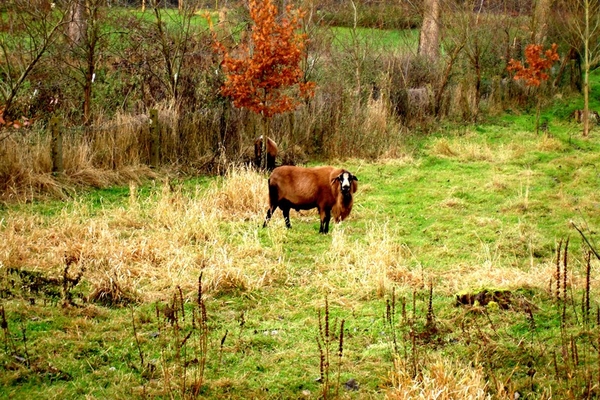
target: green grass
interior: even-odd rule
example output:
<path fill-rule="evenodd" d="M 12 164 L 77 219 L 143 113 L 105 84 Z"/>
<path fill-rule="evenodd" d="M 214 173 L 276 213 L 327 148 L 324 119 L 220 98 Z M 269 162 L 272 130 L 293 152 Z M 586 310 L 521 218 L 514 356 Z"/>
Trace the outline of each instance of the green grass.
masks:
<path fill-rule="evenodd" d="M 1 304 L 8 322 L 2 333 L 0 398 L 123 398 L 151 396 L 181 397 L 183 366 L 187 366 L 187 395 L 199 372 L 194 361 L 206 355 L 206 369 L 199 395 L 208 398 L 319 398 L 324 390 L 319 381 L 318 314 L 324 315 L 326 297 L 332 333 L 345 322 L 342 362 L 338 368 L 338 335 L 332 334 L 330 387 L 353 399 L 394 394 L 393 381 L 403 376 L 417 386 L 409 365 L 414 359 L 423 373 L 434 369 L 438 359 L 483 368 L 488 379 L 487 392 L 503 397 L 499 384 L 531 397 L 582 392 L 565 378 L 567 365 L 554 372 L 552 354 L 560 355 L 570 331 L 580 349 L 580 363 L 568 367 L 580 386 L 587 370 L 597 371 L 592 344 L 581 321 L 580 304 L 584 286 L 584 245 L 569 221 L 573 221 L 593 239 L 600 224 L 597 165 L 600 160 L 597 129 L 588 139 L 581 139 L 570 124 L 554 121 L 546 137 L 521 128 L 521 121 L 450 131 L 424 138 L 404 159 L 368 163 L 358 160 L 338 161 L 360 178 L 352 217 L 327 235 L 318 235 L 318 218 L 313 212 L 292 213 L 293 230 L 286 231 L 279 211 L 266 229 L 259 228 L 265 211 L 263 197 L 257 206 L 242 206 L 228 193 L 244 197 L 252 184 L 264 185 L 264 176 L 250 174 L 250 178 L 200 179 L 172 182 L 175 191 L 165 191 L 161 182 L 136 189 L 134 196 L 127 187 L 87 192 L 67 201 L 8 206 L 2 211 L 0 228 Z M 561 306 L 550 289 L 558 241 L 569 239 L 569 284 L 573 295 L 566 316 L 567 331 L 561 331 Z M 456 293 L 474 293 L 482 288 L 508 290 L 514 298 L 509 310 L 454 305 Z M 114 280 L 138 301 L 123 308 L 85 300 L 94 289 Z M 81 254 L 69 273 L 84 266 L 83 281 L 72 290 L 74 305 L 63 305 L 61 282 L 64 252 Z M 9 268 L 38 272 L 59 282 L 54 297 L 28 291 Z M 198 276 L 204 274 L 208 350 L 201 352 L 200 333 L 192 324 Z M 181 286 L 187 318 L 172 325 L 154 310 L 172 302 Z M 432 332 L 426 321 L 429 284 L 433 287 L 432 303 L 437 330 Z M 393 335 L 397 338 L 401 363 L 394 367 Z M 342 384 L 353 378 L 359 383 L 359 391 L 347 391 Z M 395 303 L 392 327 L 386 321 L 386 306 Z M 593 308 L 600 288 L 594 280 L 591 289 Z M 527 372 L 531 365 L 539 372 L 531 378 Z M 186 332 L 191 332 L 190 341 L 181 347 Z M 138 335 L 133 333 L 133 314 Z"/>
<path fill-rule="evenodd" d="M 584 398 L 586 385 L 598 381 L 596 309 L 600 287 L 593 275 L 590 285 L 592 321 L 583 323 L 582 301 L 585 290 L 587 248 L 572 223 L 581 228 L 596 247 L 600 219 L 599 128 L 583 139 L 578 126 L 568 121 L 568 114 L 582 104 L 560 99 L 541 115 L 548 120 L 548 132 L 535 135 L 530 115 L 506 115 L 486 124 L 446 129 L 427 137 L 407 136 L 403 158 L 366 163 L 361 160 L 331 161 L 349 169 L 360 178 L 351 219 L 334 227 L 329 235 L 318 235 L 319 221 L 315 212 L 292 213 L 292 230 L 286 230 L 279 210 L 266 229 L 260 228 L 266 211 L 266 176 L 250 171 L 233 171 L 221 178 L 204 177 L 86 191 L 65 200 L 6 205 L 0 210 L 0 398 L 141 398 L 145 397 L 258 398 L 321 398 L 319 337 L 324 335 L 325 314 L 329 323 L 329 397 L 364 398 L 389 396 L 393 398 L 429 398 L 441 390 L 450 398 L 482 398 L 485 392 L 499 398 L 513 398 L 516 391 L 526 398 Z M 504 292 L 511 306 L 457 305 L 457 295 L 475 294 L 484 289 Z M 557 246 L 569 239 L 566 301 L 564 287 L 557 300 L 555 279 Z M 73 278 L 82 269 L 82 281 L 65 291 L 64 273 Z M 204 322 L 198 302 L 198 279 L 202 273 Z M 343 354 L 339 359 L 339 326 L 344 319 Z M 351 378 L 360 384 L 357 392 L 343 387 Z M 598 269 L 598 260 L 591 258 L 592 272 Z M 170 315 L 169 308 L 185 311 Z"/>
<path fill-rule="evenodd" d="M 355 45 L 355 41 L 362 44 L 368 44 L 369 49 L 387 52 L 394 52 L 400 49 L 414 48 L 415 51 L 418 41 L 419 31 L 415 29 L 411 30 L 391 30 L 364 28 L 358 27 L 355 29 L 344 27 L 331 27 L 333 34 L 336 38 L 337 42 L 343 46 L 350 47 Z"/>

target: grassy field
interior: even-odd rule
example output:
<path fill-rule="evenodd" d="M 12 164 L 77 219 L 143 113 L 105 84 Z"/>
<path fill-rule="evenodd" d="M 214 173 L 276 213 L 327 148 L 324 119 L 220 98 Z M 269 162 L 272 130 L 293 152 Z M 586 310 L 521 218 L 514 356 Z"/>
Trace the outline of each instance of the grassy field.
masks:
<path fill-rule="evenodd" d="M 582 103 L 557 97 L 542 116 L 542 129 L 536 134 L 532 115 L 514 110 L 476 125 L 444 123 L 430 135 L 383 130 L 381 134 L 398 135 L 399 143 L 390 143 L 394 155 L 369 161 L 357 159 L 329 160 L 329 164 L 346 167 L 360 179 L 351 217 L 325 235 L 318 234 L 319 222 L 315 212 L 292 213 L 292 229 L 288 231 L 278 210 L 268 228 L 261 228 L 267 207 L 267 175 L 236 166 L 220 177 L 171 177 L 168 170 L 151 173 L 161 178 L 109 189 L 82 191 L 65 182 L 64 199 L 0 203 L 0 399 L 123 399 L 140 398 L 297 399 L 344 398 L 437 399 L 600 398 L 600 287 L 597 237 L 600 224 L 600 132 L 597 125 L 586 139 L 568 115 Z M 355 50 L 359 62 L 367 43 L 382 51 L 416 44 L 416 30 L 403 35 L 390 31 L 332 29 L 336 46 Z M 594 79 L 592 109 L 600 109 L 598 77 Z M 82 181 L 102 172 L 89 167 L 77 171 Z M 56 178 L 47 173 L 42 183 L 58 186 Z M 206 22 L 200 14 L 192 20 L 203 28 Z M 148 9 L 142 17 L 154 20 Z M 164 21 L 174 24 L 172 12 Z"/>
<path fill-rule="evenodd" d="M 223 178 L 172 179 L 78 194 L 66 201 L 5 205 L 0 211 L 0 313 L 2 349 L 0 356 L 0 398 L 129 398 L 133 397 L 274 398 L 432 398 L 436 392 L 442 398 L 513 398 L 516 391 L 526 398 L 580 398 L 598 394 L 600 358 L 598 352 L 598 259 L 587 260 L 588 248 L 575 226 L 593 243 L 600 221 L 600 148 L 597 129 L 584 139 L 575 125 L 548 116 L 548 131 L 534 135 L 531 116 L 511 116 L 486 125 L 455 128 L 430 137 L 407 137 L 399 157 L 369 163 L 357 159 L 330 162 L 349 169 L 360 178 L 352 216 L 328 235 L 318 235 L 318 216 L 313 212 L 292 213 L 292 230 L 286 230 L 279 210 L 266 230 L 261 227 L 266 210 L 266 175 L 235 167 Z"/>

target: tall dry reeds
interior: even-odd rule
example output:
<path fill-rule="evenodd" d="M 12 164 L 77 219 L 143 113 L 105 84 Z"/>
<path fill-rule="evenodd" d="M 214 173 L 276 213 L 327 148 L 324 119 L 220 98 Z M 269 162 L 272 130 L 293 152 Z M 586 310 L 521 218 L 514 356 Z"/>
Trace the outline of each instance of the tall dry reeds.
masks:
<path fill-rule="evenodd" d="M 284 230 L 276 225 L 267 233 L 274 246 L 266 249 L 261 243 L 259 232 L 267 205 L 265 176 L 249 168 L 230 169 L 222 179 L 207 189 L 184 193 L 183 188 L 170 182 L 158 183 L 148 196 L 141 197 L 134 181 L 131 185 L 128 204 L 118 208 L 93 210 L 87 205 L 74 201 L 53 217 L 43 218 L 33 215 L 5 214 L 0 232 L 0 263 L 3 267 L 36 270 L 48 276 L 60 276 L 66 254 L 75 261 L 73 268 L 85 270 L 84 279 L 91 284 L 91 297 L 102 300 L 113 294 L 120 298 L 114 302 L 160 299 L 164 296 L 164 288 L 180 287 L 186 296 L 191 296 L 196 289 L 195 279 L 202 270 L 204 274 L 204 284 L 209 293 L 236 290 L 251 290 L 285 278 L 287 273 L 281 242 Z"/>
<path fill-rule="evenodd" d="M 0 199 L 14 201 L 24 196 L 30 196 L 41 192 L 59 197 L 62 193 L 58 183 L 48 175 L 51 170 L 50 148 L 49 137 L 42 135 L 37 132 L 27 132 L 23 134 L 14 133 L 0 142 Z"/>
<path fill-rule="evenodd" d="M 0 201 L 22 201 L 45 195 L 58 198 L 63 197 L 77 187 L 92 187 L 101 188 L 125 183 L 132 180 L 138 181 L 157 176 L 147 165 L 147 141 L 142 124 L 136 118 L 125 121 L 118 121 L 114 124 L 92 128 L 71 128 L 64 125 L 60 127 L 63 135 L 63 152 L 64 174 L 52 176 L 51 142 L 50 133 L 42 126 L 27 130 L 18 131 L 0 142 Z"/>
<path fill-rule="evenodd" d="M 116 114 L 110 121 L 98 121 L 92 126 L 74 128 L 62 122 L 64 175 L 52 177 L 51 135 L 43 125 L 26 130 L 19 131 L 0 142 L 0 199 L 5 201 L 29 199 L 45 195 L 60 197 L 78 187 L 107 187 L 156 177 L 157 172 L 211 173 L 222 174 L 232 165 L 248 162 L 247 148 L 253 143 L 253 139 L 262 134 L 258 117 L 246 111 L 227 108 L 208 109 L 186 113 L 175 107 L 166 106 L 158 108 L 158 142 L 159 166 L 151 171 L 152 134 L 150 117 L 143 115 Z M 274 118 L 272 124 L 272 136 L 278 142 L 282 156 L 276 161 L 294 164 L 305 162 L 308 158 L 375 158 L 401 146 L 403 133 L 389 112 L 389 105 L 385 98 L 368 101 L 365 105 L 344 93 L 344 88 L 334 86 L 324 89 L 311 103 L 291 114 Z"/>

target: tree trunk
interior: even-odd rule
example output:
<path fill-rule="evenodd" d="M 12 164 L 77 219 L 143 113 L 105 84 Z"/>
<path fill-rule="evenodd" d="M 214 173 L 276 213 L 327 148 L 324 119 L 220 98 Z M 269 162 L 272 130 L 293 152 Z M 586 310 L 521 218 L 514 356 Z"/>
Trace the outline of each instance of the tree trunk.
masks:
<path fill-rule="evenodd" d="M 263 139 L 261 145 L 261 169 L 265 172 L 267 169 L 267 143 L 269 139 L 270 121 L 270 117 L 268 117 L 263 114 Z"/>
<path fill-rule="evenodd" d="M 536 0 L 535 4 L 534 13 L 532 35 L 532 39 L 533 43 L 540 44 L 544 44 L 547 35 L 548 29 L 548 22 L 552 6 L 553 0 Z"/>
<path fill-rule="evenodd" d="M 63 158 L 63 140 L 62 133 L 60 127 L 60 121 L 58 117 L 54 116 L 50 121 L 49 128 L 50 126 L 52 145 L 52 149 L 51 153 L 52 157 L 52 173 L 56 175 L 64 173 Z"/>
<path fill-rule="evenodd" d="M 440 38 L 440 0 L 424 0 L 423 7 L 423 21 L 420 33 L 418 50 L 418 54 L 428 58 L 433 61 L 437 61 L 439 56 Z"/>
<path fill-rule="evenodd" d="M 585 22 L 584 45 L 584 80 L 583 87 L 584 101 L 583 126 L 584 124 L 583 132 L 583 136 L 588 136 L 589 130 L 589 84 L 590 62 L 590 0 L 585 0 L 584 3 Z"/>
<path fill-rule="evenodd" d="M 68 34 L 72 44 L 75 45 L 79 44 L 83 38 L 85 34 L 86 30 L 85 10 L 83 0 L 75 0 L 72 4 L 70 11 L 69 22 Z"/>

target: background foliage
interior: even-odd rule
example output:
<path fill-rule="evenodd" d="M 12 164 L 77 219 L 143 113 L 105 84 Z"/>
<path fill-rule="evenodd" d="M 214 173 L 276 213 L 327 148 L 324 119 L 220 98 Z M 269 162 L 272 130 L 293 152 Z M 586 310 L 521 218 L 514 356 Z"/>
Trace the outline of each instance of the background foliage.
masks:
<path fill-rule="evenodd" d="M 42 174 L 50 171 L 47 125 L 51 116 L 60 116 L 67 138 L 66 185 L 102 185 L 102 181 L 88 181 L 86 170 L 113 176 L 109 181 L 127 182 L 127 170 L 143 171 L 140 165 L 149 164 L 148 110 L 158 108 L 160 121 L 161 165 L 186 173 L 223 172 L 229 162 L 244 162 L 253 139 L 262 133 L 260 118 L 244 109 L 236 109 L 220 92 L 224 79 L 206 19 L 209 15 L 224 44 L 232 49 L 241 41 L 251 19 L 244 5 L 233 2 L 213 5 L 188 0 L 180 10 L 165 3 L 148 3 L 144 12 L 134 3 L 86 2 L 83 40 L 71 42 L 68 20 L 74 1 L 42 2 L 34 9 L 21 0 L 12 0 L 5 4 L 0 20 L 3 55 L 0 78 L 5 102 L 15 88 L 9 109 L 5 103 L 4 124 L 28 125 L 28 130 L 3 130 L 0 151 L 3 159 L 0 182 L 11 182 L 9 186 L 21 197 L 47 190 Z M 469 2 L 443 1 L 442 38 L 443 51 L 438 62 L 432 63 L 416 55 L 420 9 L 408 5 L 399 6 L 387 2 L 298 4 L 306 10 L 302 29 L 309 39 L 307 58 L 302 62 L 303 80 L 316 82 L 315 96 L 294 112 L 273 117 L 270 132 L 283 151 L 280 162 L 291 163 L 348 156 L 372 159 L 397 152 L 400 142 L 413 133 L 428 133 L 447 122 L 477 122 L 509 110 L 524 113 L 536 106 L 538 97 L 550 102 L 555 96 L 566 96 L 580 87 L 579 59 L 568 56 L 571 45 L 551 23 L 545 42 L 557 42 L 562 64 L 551 71 L 550 83 L 534 95 L 527 87 L 512 80 L 506 68 L 510 59 L 523 59 L 523 51 L 531 39 L 531 3 L 517 0 L 509 2 L 486 2 L 484 8 L 473 8 Z M 377 13 L 380 22 L 365 21 Z M 554 14 L 557 24 L 564 15 Z"/>

